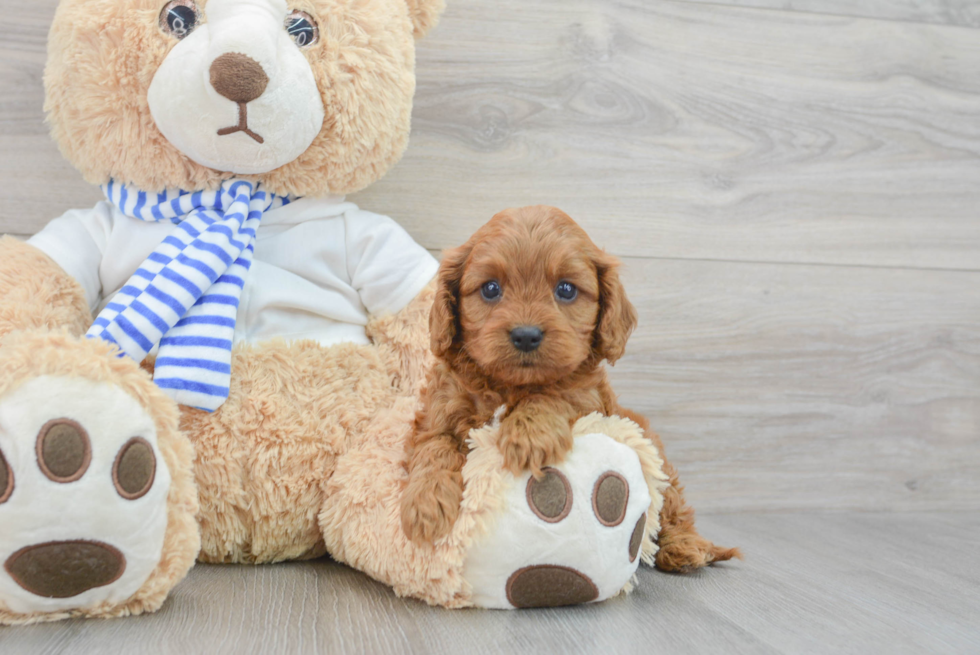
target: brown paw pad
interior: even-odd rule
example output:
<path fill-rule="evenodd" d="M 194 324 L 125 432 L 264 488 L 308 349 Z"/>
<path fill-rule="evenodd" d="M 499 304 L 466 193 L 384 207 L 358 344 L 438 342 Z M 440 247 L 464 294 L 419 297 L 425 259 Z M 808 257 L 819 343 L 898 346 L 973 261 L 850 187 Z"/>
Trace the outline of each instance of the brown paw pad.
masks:
<path fill-rule="evenodd" d="M 156 469 L 156 460 L 151 446 L 146 440 L 139 437 L 133 437 L 120 450 L 115 460 L 113 468 L 113 481 L 118 494 L 128 500 L 135 500 L 146 494 L 153 485 Z"/>
<path fill-rule="evenodd" d="M 94 588 L 110 584 L 121 577 L 126 567 L 126 559 L 116 548 L 100 542 L 88 541 L 59 541 L 29 546 L 18 551 L 9 557 L 4 566 L 11 577 L 22 588 L 35 595 L 50 598 L 69 598 Z"/>
<path fill-rule="evenodd" d="M 644 513 L 638 520 L 631 535 L 629 543 L 629 562 L 634 562 L 641 548 L 646 526 L 647 515 Z"/>
<path fill-rule="evenodd" d="M 61 418 L 49 421 L 43 426 L 38 435 L 36 445 L 38 465 L 45 476 L 55 482 L 62 483 L 74 482 L 84 475 L 91 461 L 91 444 L 87 433 L 78 423 L 69 419 Z"/>
<path fill-rule="evenodd" d="M 621 474 L 611 471 L 607 471 L 601 475 L 595 484 L 592 498 L 593 510 L 598 520 L 605 526 L 612 527 L 619 525 L 625 518 L 629 496 L 629 486 L 626 480 Z"/>
<path fill-rule="evenodd" d="M 565 475 L 556 469 L 548 467 L 541 470 L 544 475 L 539 481 L 532 476 L 529 480 L 526 489 L 526 496 L 529 507 L 539 518 L 548 523 L 557 523 L 566 518 L 571 510 L 573 501 L 571 485 Z"/>
<path fill-rule="evenodd" d="M 506 589 L 507 598 L 512 605 L 518 608 L 556 607 L 590 602 L 598 598 L 598 588 L 587 576 L 572 568 L 554 565 L 535 565 L 520 569 L 511 575 L 507 582 Z"/>
<path fill-rule="evenodd" d="M 0 504 L 6 502 L 10 497 L 14 488 L 14 477 L 13 472 L 6 460 L 1 450 L 0 453 Z"/>

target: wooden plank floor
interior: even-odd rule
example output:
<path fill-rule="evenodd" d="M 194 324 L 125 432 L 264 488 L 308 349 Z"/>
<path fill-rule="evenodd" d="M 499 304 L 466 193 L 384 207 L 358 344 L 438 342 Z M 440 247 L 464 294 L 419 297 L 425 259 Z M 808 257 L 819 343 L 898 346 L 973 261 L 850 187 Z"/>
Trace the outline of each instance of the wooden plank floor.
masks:
<path fill-rule="evenodd" d="M 355 200 L 398 217 L 427 246 L 441 248 L 461 243 L 479 223 L 504 206 L 545 202 L 563 207 L 619 256 L 980 270 L 980 236 L 975 213 L 980 199 L 980 39 L 974 29 L 647 0 L 500 0 L 489 24 L 484 2 L 452 2 L 440 29 L 421 45 L 414 139 L 402 164 Z"/>
<path fill-rule="evenodd" d="M 514 612 L 470 610 L 446 611 L 397 597 L 387 588 L 344 566 L 326 560 L 261 567 L 197 566 L 158 614 L 134 619 L 71 622 L 0 630 L 0 651 L 7 655 L 108 655 L 137 653 L 434 653 L 606 653 L 980 653 L 980 564 L 977 557 L 980 516 L 974 513 L 746 514 L 702 517 L 704 528 L 723 542 L 741 544 L 750 555 L 746 561 L 686 576 L 668 575 L 642 568 L 636 592 L 599 605 Z"/>
<path fill-rule="evenodd" d="M 776 10 L 867 17 L 871 18 L 975 27 L 980 27 L 980 4 L 973 0 L 684 0 L 689 2 L 759 8 Z"/>
<path fill-rule="evenodd" d="M 169 652 L 458 652 L 567 651 L 660 652 L 978 652 L 980 503 L 980 33 L 980 3 L 967 0 L 450 0 L 442 24 L 418 48 L 418 92 L 411 145 L 403 160 L 384 180 L 352 198 L 366 209 L 390 214 L 432 251 L 458 244 L 495 212 L 507 206 L 544 202 L 564 208 L 625 263 L 625 284 L 642 317 L 626 357 L 611 372 L 625 404 L 647 414 L 663 436 L 710 538 L 744 548 L 750 559 L 685 578 L 644 571 L 637 594 L 601 606 L 514 614 L 438 611 L 401 599 L 357 573 L 328 562 L 249 568 L 197 567 L 160 614 L 132 620 L 75 623 L 0 631 L 0 653 L 131 652 L 151 644 Z M 56 1 L 0 2 L 0 234 L 29 235 L 68 208 L 93 205 L 100 197 L 61 157 L 43 127 L 41 78 L 47 29 Z"/>

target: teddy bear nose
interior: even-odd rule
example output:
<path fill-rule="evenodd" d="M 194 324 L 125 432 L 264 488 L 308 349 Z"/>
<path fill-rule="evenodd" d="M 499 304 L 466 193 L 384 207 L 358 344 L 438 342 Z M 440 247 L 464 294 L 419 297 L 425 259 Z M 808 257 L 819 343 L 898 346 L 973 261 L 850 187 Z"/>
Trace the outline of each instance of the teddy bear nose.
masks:
<path fill-rule="evenodd" d="M 239 53 L 225 53 L 215 59 L 210 68 L 210 82 L 214 89 L 221 95 L 237 103 L 249 103 L 262 95 L 270 80 L 259 63 L 246 55 Z"/>
<path fill-rule="evenodd" d="M 512 344 L 519 350 L 523 352 L 531 352 L 537 349 L 540 345 L 543 338 L 543 333 L 540 328 L 531 326 L 520 326 L 511 330 L 510 337 Z"/>

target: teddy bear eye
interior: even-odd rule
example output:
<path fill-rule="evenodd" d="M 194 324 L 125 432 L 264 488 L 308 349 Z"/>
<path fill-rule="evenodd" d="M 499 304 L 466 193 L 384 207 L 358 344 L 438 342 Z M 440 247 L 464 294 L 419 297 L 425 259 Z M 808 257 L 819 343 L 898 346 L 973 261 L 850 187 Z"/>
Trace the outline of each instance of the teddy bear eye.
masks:
<path fill-rule="evenodd" d="M 290 13 L 287 17 L 284 24 L 287 32 L 299 48 L 311 46 L 319 40 L 319 32 L 315 21 L 308 13 L 297 10 Z"/>
<path fill-rule="evenodd" d="M 496 280 L 492 280 L 485 283 L 481 286 L 481 295 L 485 301 L 494 301 L 500 298 L 502 291 L 499 283 Z"/>
<path fill-rule="evenodd" d="M 560 301 L 567 302 L 571 302 L 577 297 L 578 289 L 571 283 L 566 281 L 562 281 L 555 287 L 555 295 Z"/>
<path fill-rule="evenodd" d="M 178 39 L 182 39 L 188 35 L 197 27 L 199 20 L 199 11 L 195 0 L 173 0 L 166 4 L 161 12 L 159 20 L 160 28 L 165 32 Z"/>

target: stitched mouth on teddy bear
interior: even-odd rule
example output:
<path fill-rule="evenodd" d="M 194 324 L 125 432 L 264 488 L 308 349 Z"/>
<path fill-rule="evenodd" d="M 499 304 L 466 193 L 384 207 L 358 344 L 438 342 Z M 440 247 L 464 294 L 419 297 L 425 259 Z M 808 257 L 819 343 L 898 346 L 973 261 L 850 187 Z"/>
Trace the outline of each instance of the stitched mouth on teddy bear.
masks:
<path fill-rule="evenodd" d="M 239 121 L 237 125 L 225 128 L 221 128 L 217 132 L 219 136 L 225 136 L 239 132 L 243 132 L 260 144 L 264 144 L 264 139 L 258 134 L 248 128 L 247 119 L 247 103 L 238 103 L 239 113 Z"/>

